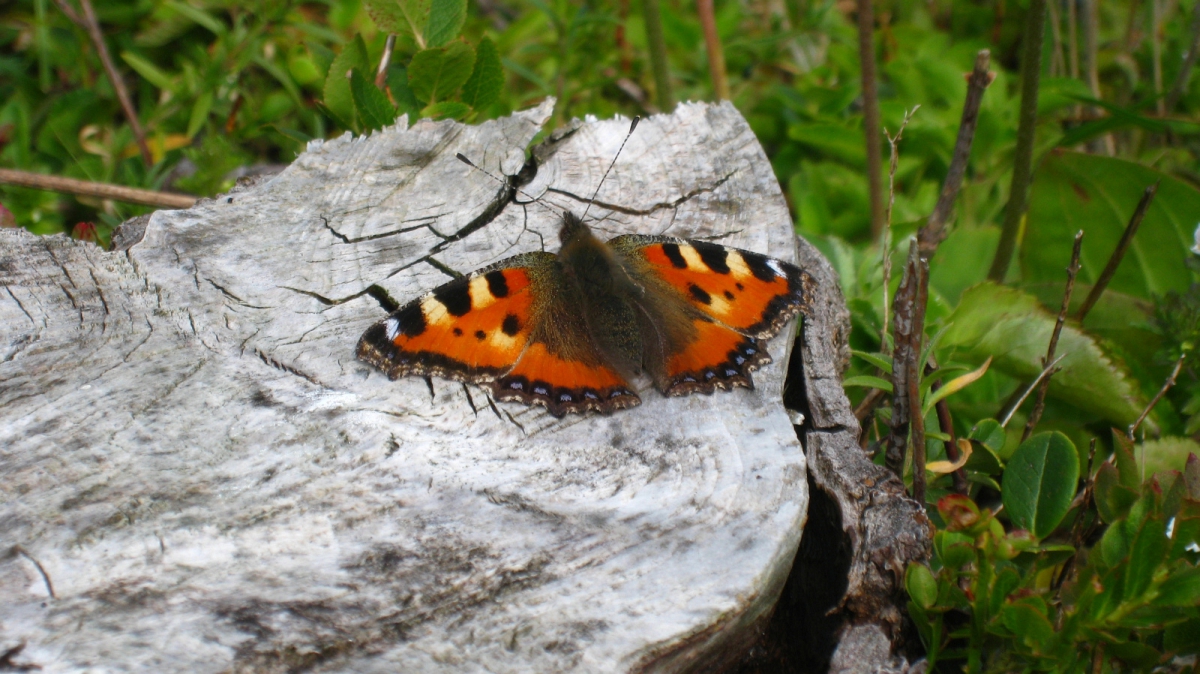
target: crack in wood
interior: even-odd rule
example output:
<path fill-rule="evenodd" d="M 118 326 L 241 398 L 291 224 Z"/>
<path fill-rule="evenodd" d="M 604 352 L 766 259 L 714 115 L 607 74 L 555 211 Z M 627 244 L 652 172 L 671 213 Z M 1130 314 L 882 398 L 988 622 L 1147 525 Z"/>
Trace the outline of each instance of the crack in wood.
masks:
<path fill-rule="evenodd" d="M 269 356 L 260 349 L 255 348 L 254 353 L 266 364 L 274 368 L 301 378 L 315 385 L 327 388 L 324 384 L 314 377 L 293 366 L 288 365 L 277 360 Z"/>
<path fill-rule="evenodd" d="M 684 203 L 702 194 L 714 192 L 722 185 L 735 175 L 736 170 L 725 175 L 710 186 L 702 187 L 692 190 L 672 201 L 656 203 L 645 209 L 637 209 L 585 198 L 568 191 L 548 186 L 547 191 L 562 195 L 583 203 L 590 203 L 605 209 L 629 215 L 642 216 L 650 215 L 660 210 L 677 208 Z"/>

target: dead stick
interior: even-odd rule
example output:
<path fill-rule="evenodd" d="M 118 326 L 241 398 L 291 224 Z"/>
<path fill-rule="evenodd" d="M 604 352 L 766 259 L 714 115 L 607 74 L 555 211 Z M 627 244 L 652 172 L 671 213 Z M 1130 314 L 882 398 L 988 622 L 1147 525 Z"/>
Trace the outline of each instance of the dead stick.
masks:
<path fill-rule="evenodd" d="M 882 234 L 884 212 L 882 188 L 882 161 L 880 139 L 880 117 L 873 36 L 874 22 L 872 0 L 857 0 L 857 16 L 862 89 L 863 113 L 871 229 L 872 238 L 877 238 Z"/>
<path fill-rule="evenodd" d="M 895 344 L 892 378 L 893 385 L 891 422 L 886 447 L 885 461 L 888 468 L 898 475 L 902 475 L 910 428 L 910 418 L 909 407 L 915 403 L 909 397 L 907 364 L 912 343 L 910 337 L 913 326 L 918 280 L 918 248 L 915 238 L 910 243 L 909 255 L 901 282 L 893 301 L 893 340 Z"/>
<path fill-rule="evenodd" d="M 901 126 L 895 137 L 890 136 L 885 128 L 884 133 L 888 141 L 890 149 L 888 196 L 884 228 L 881 242 L 882 262 L 882 271 L 883 317 L 880 335 L 881 343 L 881 351 L 885 354 L 890 354 L 891 350 L 886 339 L 889 326 L 889 313 L 888 298 L 891 276 L 891 268 L 892 214 L 894 206 L 894 179 L 898 164 L 898 144 L 906 127 L 910 120 L 912 115 L 921 106 L 917 105 L 911 110 L 906 110 Z"/>
<path fill-rule="evenodd" d="M 1102 272 L 1092 288 L 1077 314 L 1076 319 L 1081 323 L 1093 307 L 1114 275 L 1140 225 L 1143 218 L 1158 189 L 1159 182 L 1147 187 L 1119 241 Z"/>
<path fill-rule="evenodd" d="M 868 416 L 873 413 L 885 394 L 884 389 L 871 389 L 855 409 L 854 414 L 856 418 L 861 425 Z"/>
<path fill-rule="evenodd" d="M 909 337 L 911 344 L 908 355 L 907 368 L 909 372 L 907 380 L 912 447 L 913 479 L 912 497 L 920 504 L 925 504 L 926 488 L 925 472 L 926 456 L 924 415 L 920 399 L 920 380 L 923 369 L 922 358 L 923 335 L 924 321 L 928 299 L 928 262 L 918 256 L 916 262 L 917 283 L 911 331 Z"/>
<path fill-rule="evenodd" d="M 713 87 L 717 100 L 730 100 L 730 95 L 725 60 L 722 46 L 716 25 L 713 0 L 698 0 L 697 9 L 705 39 L 708 63 Z"/>
<path fill-rule="evenodd" d="M 385 87 L 388 68 L 394 49 L 396 38 L 395 34 L 389 34 L 386 39 L 384 48 L 377 71 L 374 83 L 377 88 L 382 89 Z"/>
<path fill-rule="evenodd" d="M 1054 359 L 1056 349 L 1069 309 L 1070 302 L 1076 277 L 1080 267 L 1081 245 L 1084 233 L 1081 229 L 1075 237 L 1072 251 L 1071 260 L 1067 269 L 1067 280 L 1060 309 L 1049 344 L 1046 356 L 1042 360 L 1043 367 Z M 1038 388 L 1034 406 L 1023 433 L 1022 442 L 1029 438 L 1037 425 L 1044 410 L 1044 403 L 1048 390 L 1050 379 L 1053 373 L 1049 373 L 1042 381 Z"/>
<path fill-rule="evenodd" d="M 1175 385 L 1177 377 L 1181 370 L 1187 355 L 1186 350 L 1176 362 L 1171 374 L 1155 396 L 1143 411 L 1134 424 L 1129 427 L 1128 436 L 1131 440 L 1134 438 L 1136 431 L 1148 416 L 1153 409 L 1169 390 Z"/>
<path fill-rule="evenodd" d="M 125 115 L 129 122 L 144 162 L 148 166 L 154 165 L 153 157 L 145 138 L 145 134 L 124 83 L 113 62 L 104 41 L 103 35 L 90 0 L 80 0 L 83 12 L 82 17 L 69 8 L 65 0 L 55 0 L 66 16 L 86 30 L 97 52 L 108 77 L 114 88 Z"/>
<path fill-rule="evenodd" d="M 8 169 L 0 169 L 0 183 L 36 189 L 87 196 L 172 209 L 187 209 L 195 204 L 196 198 L 191 196 L 140 189 L 105 183 L 93 182 Z"/>
<path fill-rule="evenodd" d="M 989 72 L 990 52 L 982 49 L 977 55 L 972 73 L 968 77 L 968 88 L 952 159 L 937 203 L 927 222 L 918 232 L 918 239 L 923 257 L 927 259 L 932 257 L 937 247 L 947 234 L 947 226 L 967 169 L 971 146 L 975 134 L 982 97 L 986 89 L 996 76 Z"/>

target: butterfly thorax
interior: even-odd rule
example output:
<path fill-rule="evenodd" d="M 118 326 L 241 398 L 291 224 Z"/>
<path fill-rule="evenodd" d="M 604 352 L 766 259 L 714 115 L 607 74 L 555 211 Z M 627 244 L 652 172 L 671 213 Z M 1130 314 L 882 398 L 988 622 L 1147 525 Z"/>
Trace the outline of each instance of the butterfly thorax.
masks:
<path fill-rule="evenodd" d="M 564 223 L 560 232 L 563 245 L 558 255 L 558 262 L 581 307 L 594 345 L 623 371 L 628 374 L 640 372 L 642 364 L 642 348 L 636 306 L 637 299 L 644 293 L 644 289 L 634 282 L 620 260 L 606 244 L 595 237 L 587 226 L 574 215 L 569 213 L 564 216 Z"/>

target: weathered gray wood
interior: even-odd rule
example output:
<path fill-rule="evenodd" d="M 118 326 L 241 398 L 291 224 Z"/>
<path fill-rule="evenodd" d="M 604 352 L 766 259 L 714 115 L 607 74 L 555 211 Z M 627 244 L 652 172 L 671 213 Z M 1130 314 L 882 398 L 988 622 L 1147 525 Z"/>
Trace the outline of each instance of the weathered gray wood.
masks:
<path fill-rule="evenodd" d="M 778 362 L 755 375 L 757 390 L 668 399 L 646 389 L 642 406 L 610 416 L 552 418 L 539 408 L 491 403 L 483 390 L 436 379 L 391 381 L 353 358 L 356 339 L 385 312 L 367 291 L 376 284 L 400 302 L 449 280 L 444 268 L 465 272 L 522 251 L 556 247 L 557 215 L 540 206 L 505 202 L 501 186 L 453 159 L 458 151 L 496 173 L 517 174 L 525 147 L 552 109 L 547 105 L 478 127 L 426 121 L 313 145 L 282 174 L 183 211 L 162 211 L 121 233 L 118 253 L 62 238 L 0 231 L 0 652 L 24 644 L 11 661 L 51 672 L 85 669 L 179 671 L 604 671 L 689 668 L 738 639 L 768 611 L 791 565 L 806 512 L 805 458 L 779 399 L 787 334 L 769 345 Z M 732 105 L 688 105 L 642 122 L 598 198 L 623 209 L 591 208 L 601 233 L 649 232 L 708 238 L 788 259 L 794 239 L 783 198 L 762 149 Z M 526 192 L 578 213 L 626 132 L 628 120 L 582 122 L 538 149 L 542 165 Z"/>

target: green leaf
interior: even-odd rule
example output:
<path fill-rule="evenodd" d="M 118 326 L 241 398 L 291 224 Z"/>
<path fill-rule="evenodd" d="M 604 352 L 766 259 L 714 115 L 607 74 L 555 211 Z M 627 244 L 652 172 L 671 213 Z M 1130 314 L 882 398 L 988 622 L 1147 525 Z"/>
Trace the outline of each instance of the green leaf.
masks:
<path fill-rule="evenodd" d="M 937 600 L 938 591 L 937 582 L 929 567 L 923 564 L 913 562 L 908 565 L 905 580 L 905 587 L 913 601 L 923 608 L 927 609 L 933 607 Z"/>
<path fill-rule="evenodd" d="M 193 105 L 188 124 L 186 135 L 189 139 L 194 137 L 205 123 L 211 110 L 213 99 L 213 95 L 211 90 L 207 90 L 201 94 Z"/>
<path fill-rule="evenodd" d="M 1010 604 L 1003 607 L 1000 612 L 1001 623 L 1009 630 L 1020 638 L 1022 642 L 1028 646 L 1039 649 L 1053 638 L 1054 632 L 1053 626 L 1048 620 L 1044 607 L 1038 607 L 1034 603 L 1023 600 L 1016 603 Z"/>
<path fill-rule="evenodd" d="M 468 44 L 461 42 L 454 42 L 444 47 L 424 50 L 416 53 L 407 69 L 409 86 L 415 95 L 421 100 L 430 103 L 438 102 L 454 94 L 466 81 L 470 76 L 475 59 L 474 52 Z"/>
<path fill-rule="evenodd" d="M 481 39 L 476 51 L 476 59 L 471 76 L 463 86 L 462 97 L 463 102 L 478 110 L 485 108 L 498 99 L 504 82 L 504 74 L 500 59 L 495 44 L 486 36 Z"/>
<path fill-rule="evenodd" d="M 973 371 L 955 378 L 945 384 L 935 392 L 928 395 L 922 407 L 923 414 L 928 414 L 938 402 L 959 391 L 984 376 L 992 360 L 987 359 L 980 367 Z"/>
<path fill-rule="evenodd" d="M 1052 533 L 1066 514 L 1074 497 L 1079 474 L 1078 456 L 1075 447 L 1066 436 L 1058 431 L 1036 435 L 1020 445 L 1006 466 L 1002 480 L 1002 500 L 1014 526 L 1030 531 L 1039 541 Z"/>
<path fill-rule="evenodd" d="M 1200 605 L 1200 569 L 1192 568 L 1182 568 L 1174 571 L 1158 588 L 1158 594 L 1153 603 L 1158 606 L 1169 606 L 1192 607 Z"/>
<path fill-rule="evenodd" d="M 355 67 L 352 71 L 350 86 L 355 106 L 364 128 L 372 130 L 380 129 L 396 120 L 396 111 L 387 99 L 386 94 L 369 82 L 359 69 Z"/>
<path fill-rule="evenodd" d="M 1142 472 L 1134 453 L 1134 443 L 1125 434 L 1116 429 L 1112 429 L 1114 451 L 1112 459 L 1116 466 L 1120 485 L 1139 492 L 1142 484 Z"/>
<path fill-rule="evenodd" d="M 882 378 L 870 375 L 859 375 L 846 378 L 843 382 L 844 387 L 860 386 L 881 389 L 891 393 L 893 392 L 893 383 Z"/>
<path fill-rule="evenodd" d="M 130 51 L 122 51 L 121 55 L 122 59 L 141 76 L 159 89 L 175 92 L 175 84 L 171 76 L 146 59 Z"/>
<path fill-rule="evenodd" d="M 852 354 L 859 357 L 871 364 L 885 373 L 889 375 L 893 374 L 893 365 L 891 357 L 885 355 L 880 353 L 873 353 L 856 350 L 852 350 Z"/>
<path fill-rule="evenodd" d="M 1145 644 L 1129 641 L 1107 642 L 1105 652 L 1119 659 L 1128 665 L 1143 670 L 1147 670 L 1159 662 L 1161 657 L 1157 650 Z"/>
<path fill-rule="evenodd" d="M 219 20 L 201 9 L 177 0 L 166 0 L 165 5 L 184 17 L 201 26 L 218 36 L 223 36 L 228 32 L 228 28 Z"/>
<path fill-rule="evenodd" d="M 1156 518 L 1151 518 L 1140 527 L 1134 540 L 1130 556 L 1130 562 L 1125 593 L 1126 599 L 1133 600 L 1141 597 L 1151 585 L 1156 570 L 1167 552 L 1168 542 L 1165 532 L 1165 523 Z"/>
<path fill-rule="evenodd" d="M 1164 630 L 1163 643 L 1163 648 L 1178 655 L 1194 654 L 1200 652 L 1200 618 L 1193 618 L 1181 624 L 1169 626 Z"/>
<path fill-rule="evenodd" d="M 788 137 L 824 155 L 841 161 L 855 168 L 862 169 L 865 165 L 865 148 L 861 129 L 838 123 L 822 122 L 792 124 L 788 130 Z"/>
<path fill-rule="evenodd" d="M 1104 533 L 1098 545 L 1100 555 L 1099 560 L 1103 564 L 1103 568 L 1111 569 L 1121 563 L 1129 553 L 1131 538 L 1129 523 L 1122 519 L 1110 526 Z"/>
<path fill-rule="evenodd" d="M 426 26 L 430 12 L 430 0 L 366 0 L 366 8 L 369 15 L 378 27 L 385 32 L 392 33 L 413 35 L 417 39 L 419 44 L 424 38 L 423 28 Z"/>
<path fill-rule="evenodd" d="M 423 106 L 409 87 L 406 67 L 393 66 L 389 70 L 387 82 L 392 98 L 396 103 L 400 114 L 406 113 L 410 114 L 410 122 L 415 118 Z"/>
<path fill-rule="evenodd" d="M 1189 184 L 1136 162 L 1103 156 L 1068 152 L 1050 153 L 1038 167 L 1031 188 L 1028 221 L 1021 249 L 1022 276 L 1026 282 L 1063 281 L 1063 268 L 1070 258 L 1074 233 L 1082 228 L 1087 234 L 1083 242 L 1078 284 L 1094 284 L 1116 246 L 1145 188 L 1161 181 L 1160 187 L 1127 253 L 1108 288 L 1147 299 L 1171 290 L 1185 291 L 1193 278 L 1186 265 L 1196 223 L 1200 221 L 1200 192 Z M 1082 301 L 1087 291 L 1077 285 L 1076 292 Z"/>
<path fill-rule="evenodd" d="M 1007 438 L 1005 429 L 996 419 L 988 418 L 980 421 L 970 430 L 969 439 L 978 442 L 996 455 L 1004 448 Z"/>
<path fill-rule="evenodd" d="M 1097 510 L 1102 520 L 1110 524 L 1126 516 L 1129 510 L 1138 497 L 1136 492 L 1120 484 L 1117 468 L 1112 464 L 1107 462 L 1102 464 L 1096 475 L 1096 479 L 1094 491 Z"/>
<path fill-rule="evenodd" d="M 421 111 L 421 116 L 433 119 L 455 119 L 460 120 L 471 112 L 471 108 L 467 104 L 457 101 L 446 101 L 429 105 Z"/>
<path fill-rule="evenodd" d="M 466 0 L 432 0 L 427 24 L 424 31 L 427 47 L 440 47 L 457 37 L 463 26 L 466 18 Z"/>
<path fill-rule="evenodd" d="M 347 44 L 330 66 L 324 89 L 324 105 L 345 128 L 355 128 L 355 106 L 350 87 L 349 75 L 354 68 L 367 69 L 367 49 L 360 35 L 356 35 L 353 41 Z"/>
<path fill-rule="evenodd" d="M 986 357 L 993 357 L 993 368 L 1011 376 L 1030 382 L 1043 370 L 1042 361 L 1057 318 L 1045 310 L 1034 297 L 1019 290 L 986 282 L 965 291 L 959 305 L 947 319 L 952 325 L 943 340 L 945 346 L 964 350 L 982 362 Z M 1091 337 L 1069 324 L 1063 328 L 1057 348 L 1062 370 L 1050 379 L 1049 395 L 1123 427 L 1133 422 L 1144 407 L 1139 392 L 1121 364 L 1103 351 Z"/>

